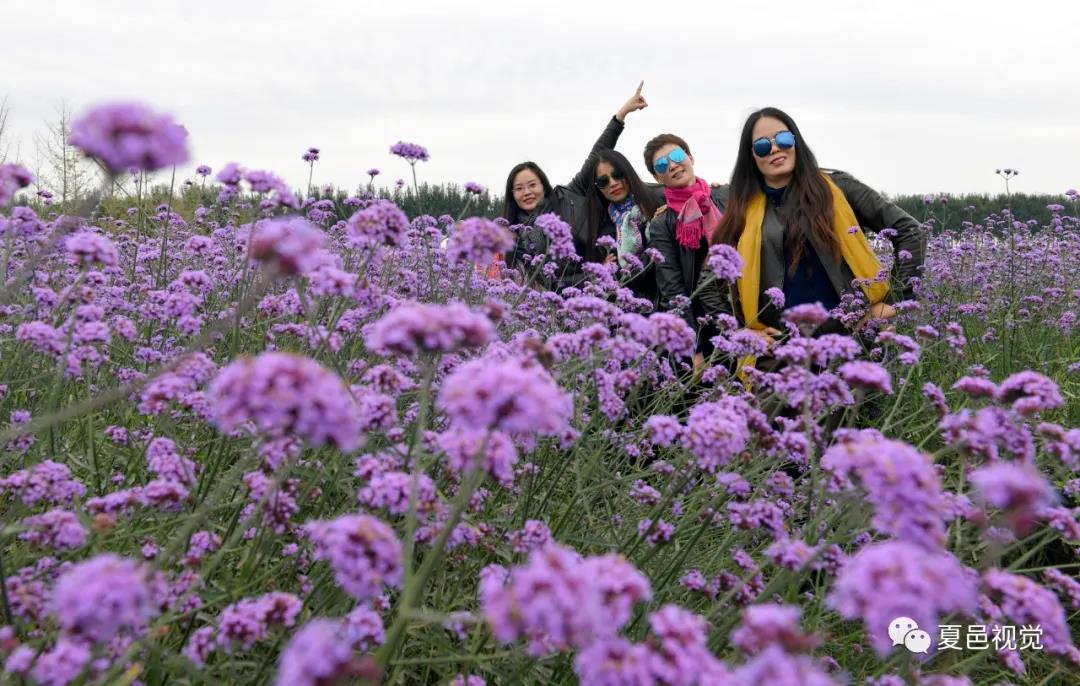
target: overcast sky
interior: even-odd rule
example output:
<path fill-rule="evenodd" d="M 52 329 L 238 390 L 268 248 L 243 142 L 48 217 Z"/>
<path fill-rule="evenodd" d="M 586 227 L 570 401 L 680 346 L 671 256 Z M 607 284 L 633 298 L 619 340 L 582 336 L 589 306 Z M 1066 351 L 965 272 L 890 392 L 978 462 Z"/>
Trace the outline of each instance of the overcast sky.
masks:
<path fill-rule="evenodd" d="M 172 115 L 189 129 L 193 164 L 206 163 L 216 170 L 227 161 L 275 171 L 302 188 L 309 170 L 300 157 L 309 145 L 322 148 L 314 180 L 350 189 L 366 181 L 365 170 L 378 167 L 384 184 L 408 175 L 408 165 L 387 152 L 398 139 L 423 144 L 432 159 L 417 166 L 421 181 L 477 181 L 501 193 L 509 167 L 528 158 L 538 162 L 556 184 L 568 182 L 612 113 L 644 78 L 649 109 L 631 115 L 618 146 L 644 174 L 641 152 L 645 141 L 659 132 L 675 132 L 690 142 L 700 175 L 710 181 L 728 179 L 742 122 L 755 107 L 778 106 L 793 116 L 823 166 L 844 169 L 884 192 L 999 192 L 998 166 L 1018 168 L 1015 190 L 1057 193 L 1080 186 L 1080 1 L 1059 0 L 880 2 L 876 0 L 673 2 L 522 2 L 389 0 L 376 3 L 290 0 L 194 2 L 35 0 L 4 8 L 0 98 L 7 97 L 12 148 L 32 167 L 33 137 L 64 99 L 77 113 L 98 102 L 136 99 Z"/>

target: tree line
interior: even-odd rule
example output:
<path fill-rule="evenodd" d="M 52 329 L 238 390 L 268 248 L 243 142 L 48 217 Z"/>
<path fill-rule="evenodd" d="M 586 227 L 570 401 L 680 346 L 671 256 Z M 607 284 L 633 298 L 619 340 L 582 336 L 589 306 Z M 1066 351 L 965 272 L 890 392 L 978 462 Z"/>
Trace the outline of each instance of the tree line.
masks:
<path fill-rule="evenodd" d="M 919 221 L 929 224 L 933 230 L 962 230 L 965 222 L 981 224 L 990 216 L 1000 217 L 1003 209 L 1009 209 L 1018 221 L 1034 220 L 1038 226 L 1050 226 L 1055 212 L 1080 217 L 1080 202 L 1063 194 L 936 194 L 924 195 L 910 194 L 887 196 Z M 329 187 L 312 189 L 308 197 L 332 199 L 342 220 L 352 211 L 342 202 L 351 195 L 390 199 L 411 217 L 427 214 L 436 217 L 447 215 L 457 218 L 468 216 L 499 217 L 503 212 L 503 197 L 486 191 L 479 195 L 467 192 L 463 186 L 454 183 L 434 184 L 425 182 L 417 186 L 393 187 L 366 185 L 350 190 Z M 116 179 L 99 209 L 99 213 L 108 216 L 120 216 L 129 208 L 141 203 L 147 211 L 166 203 L 182 216 L 190 216 L 198 206 L 208 206 L 215 201 L 219 188 L 212 182 L 175 180 L 173 184 L 157 183 L 140 188 L 140 178 Z M 58 166 L 69 173 L 66 193 L 55 193 L 50 208 L 43 207 L 40 198 L 24 195 L 21 201 L 48 212 L 64 213 L 75 207 L 90 193 L 100 187 L 100 175 L 94 175 L 94 182 L 88 181 L 89 170 L 61 154 L 58 158 Z"/>

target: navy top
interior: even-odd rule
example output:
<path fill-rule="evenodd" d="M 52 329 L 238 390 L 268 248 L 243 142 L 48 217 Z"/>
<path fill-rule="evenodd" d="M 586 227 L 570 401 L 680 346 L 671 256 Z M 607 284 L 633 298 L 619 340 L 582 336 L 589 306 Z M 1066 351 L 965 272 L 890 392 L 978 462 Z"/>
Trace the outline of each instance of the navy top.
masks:
<path fill-rule="evenodd" d="M 806 245 L 794 274 L 790 274 L 793 258 L 787 239 L 784 243 L 784 277 L 783 290 L 785 298 L 785 308 L 816 302 L 829 310 L 838 306 L 840 301 L 839 295 L 833 286 L 821 261 L 812 245 Z M 781 205 L 786 188 L 775 189 L 765 185 L 764 190 L 769 202 L 777 206 Z"/>

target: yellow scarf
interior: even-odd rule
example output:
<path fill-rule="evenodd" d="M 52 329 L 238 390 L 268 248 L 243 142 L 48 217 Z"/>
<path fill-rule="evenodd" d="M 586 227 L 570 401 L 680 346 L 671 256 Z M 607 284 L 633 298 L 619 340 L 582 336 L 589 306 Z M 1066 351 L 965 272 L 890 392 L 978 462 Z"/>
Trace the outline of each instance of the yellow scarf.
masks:
<path fill-rule="evenodd" d="M 743 276 L 736 282 L 744 321 L 747 328 L 763 330 L 767 327 L 758 320 L 760 291 L 762 244 L 762 229 L 766 208 L 766 195 L 759 192 L 748 204 L 744 229 L 738 243 L 737 249 L 744 262 Z M 858 220 L 842 192 L 827 174 L 822 174 L 832 194 L 833 204 L 833 226 L 843 259 L 857 279 L 865 281 L 877 278 L 882 270 L 882 265 L 870 245 L 864 233 L 858 228 Z M 862 288 L 872 304 L 883 301 L 889 291 L 890 286 L 887 280 L 864 284 Z M 746 356 L 739 361 L 739 375 L 745 379 L 742 367 L 755 365 L 755 356 Z"/>

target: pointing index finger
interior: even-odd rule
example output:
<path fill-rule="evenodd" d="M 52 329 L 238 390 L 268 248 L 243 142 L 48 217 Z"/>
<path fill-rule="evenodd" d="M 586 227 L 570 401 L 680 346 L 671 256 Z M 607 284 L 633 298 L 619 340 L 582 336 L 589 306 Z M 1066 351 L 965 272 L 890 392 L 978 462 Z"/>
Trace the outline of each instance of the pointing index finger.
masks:
<path fill-rule="evenodd" d="M 640 96 L 644 81 L 642 80 L 639 84 L 636 91 L 636 95 Z"/>

